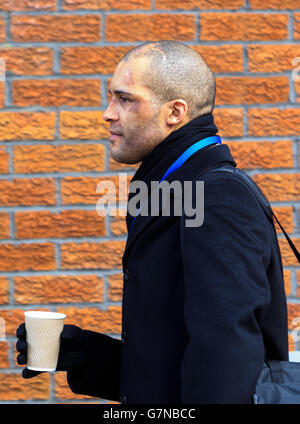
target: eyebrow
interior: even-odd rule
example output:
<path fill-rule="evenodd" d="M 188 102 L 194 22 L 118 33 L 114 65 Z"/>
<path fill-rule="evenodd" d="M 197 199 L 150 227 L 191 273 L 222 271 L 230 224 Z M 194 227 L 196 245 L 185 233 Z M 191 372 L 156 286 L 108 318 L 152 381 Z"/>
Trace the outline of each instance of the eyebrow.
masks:
<path fill-rule="evenodd" d="M 132 93 L 121 90 L 115 90 L 114 93 L 119 95 L 122 94 L 132 96 L 134 95 Z M 111 88 L 110 90 L 109 88 L 109 93 L 112 94 Z"/>

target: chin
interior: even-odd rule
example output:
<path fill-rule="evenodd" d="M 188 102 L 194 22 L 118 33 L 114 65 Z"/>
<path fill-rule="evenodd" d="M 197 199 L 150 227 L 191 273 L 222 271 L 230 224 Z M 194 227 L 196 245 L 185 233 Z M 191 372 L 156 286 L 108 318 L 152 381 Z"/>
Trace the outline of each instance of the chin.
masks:
<path fill-rule="evenodd" d="M 111 151 L 111 156 L 113 160 L 119 163 L 131 165 L 138 163 L 142 160 L 140 159 L 131 158 L 123 155 L 119 152 L 115 152 Z"/>

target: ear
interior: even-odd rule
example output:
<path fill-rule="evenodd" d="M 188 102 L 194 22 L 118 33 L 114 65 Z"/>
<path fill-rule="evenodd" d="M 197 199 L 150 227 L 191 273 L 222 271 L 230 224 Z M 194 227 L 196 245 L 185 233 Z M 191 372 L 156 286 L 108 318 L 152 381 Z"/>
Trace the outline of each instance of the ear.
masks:
<path fill-rule="evenodd" d="M 183 120 L 186 116 L 188 112 L 188 107 L 186 101 L 182 99 L 177 99 L 170 102 L 169 101 L 167 119 L 166 121 L 167 125 L 176 125 L 182 122 Z"/>

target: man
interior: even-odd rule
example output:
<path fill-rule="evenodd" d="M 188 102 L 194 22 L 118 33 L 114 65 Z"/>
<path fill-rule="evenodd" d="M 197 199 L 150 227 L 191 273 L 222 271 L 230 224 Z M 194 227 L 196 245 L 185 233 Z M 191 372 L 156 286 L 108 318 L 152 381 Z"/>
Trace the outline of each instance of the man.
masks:
<path fill-rule="evenodd" d="M 286 307 L 280 254 L 275 229 L 254 196 L 233 173 L 208 171 L 225 165 L 230 168 L 237 167 L 228 147 L 215 141 L 192 154 L 179 168 L 168 175 L 167 182 L 205 181 L 204 222 L 198 226 L 186 226 L 186 215 L 176 216 L 127 215 L 128 238 L 123 257 L 124 278 L 122 312 L 122 341 L 101 334 L 66 325 L 62 334 L 60 353 L 57 370 L 66 370 L 68 382 L 73 392 L 129 403 L 250 403 L 264 359 L 288 360 Z M 174 41 L 143 43 L 125 55 L 117 67 L 110 85 L 111 100 L 103 118 L 110 123 L 111 157 L 117 161 L 128 164 L 142 162 L 131 182 L 143 181 L 151 191 L 151 181 L 160 181 L 172 164 L 195 143 L 215 136 L 217 131 L 212 114 L 215 96 L 215 77 L 201 56 L 188 46 Z M 23 323 L 18 330 L 18 363 L 26 364 L 26 335 Z M 25 368 L 22 376 L 28 378 L 37 374 Z M 191 188 L 193 200 L 197 195 L 195 183 Z"/>

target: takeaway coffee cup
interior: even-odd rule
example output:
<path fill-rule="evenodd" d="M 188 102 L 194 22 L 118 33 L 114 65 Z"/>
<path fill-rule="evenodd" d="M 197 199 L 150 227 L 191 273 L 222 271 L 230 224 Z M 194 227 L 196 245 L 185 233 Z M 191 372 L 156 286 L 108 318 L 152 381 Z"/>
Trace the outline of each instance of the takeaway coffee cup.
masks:
<path fill-rule="evenodd" d="M 26 338 L 27 344 L 27 368 L 31 370 L 40 371 L 55 371 L 58 359 L 60 344 L 60 335 L 63 329 L 66 315 L 61 313 L 42 311 L 27 311 L 24 313 L 25 317 Z"/>

